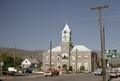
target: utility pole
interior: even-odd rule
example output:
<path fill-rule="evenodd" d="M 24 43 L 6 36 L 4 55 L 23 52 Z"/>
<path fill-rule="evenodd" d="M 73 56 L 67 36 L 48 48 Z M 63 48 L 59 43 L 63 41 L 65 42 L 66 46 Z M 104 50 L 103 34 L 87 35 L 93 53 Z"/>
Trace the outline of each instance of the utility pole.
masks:
<path fill-rule="evenodd" d="M 51 69 L 51 63 L 52 51 L 52 41 L 50 41 L 50 64 L 49 68 Z"/>
<path fill-rule="evenodd" d="M 70 45 L 69 43 L 69 50 L 68 55 L 69 53 L 68 62 L 68 69 L 70 72 L 70 62 L 71 58 L 70 60 L 71 56 L 70 48 L 71 50 Z"/>
<path fill-rule="evenodd" d="M 90 9 L 95 10 L 97 10 L 99 14 L 98 20 L 100 27 L 100 37 L 101 51 L 101 59 L 102 73 L 102 77 L 103 81 L 106 81 L 106 60 L 104 56 L 105 44 L 105 32 L 103 24 L 102 15 L 102 11 L 104 8 L 108 8 L 108 5 L 103 5 L 105 6 L 97 6 L 93 8 Z"/>
<path fill-rule="evenodd" d="M 16 69 L 16 45 L 15 43 L 14 52 L 14 66 Z"/>
<path fill-rule="evenodd" d="M 78 50 L 76 48 L 76 73 L 77 73 L 78 61 L 77 63 L 78 59 Z"/>

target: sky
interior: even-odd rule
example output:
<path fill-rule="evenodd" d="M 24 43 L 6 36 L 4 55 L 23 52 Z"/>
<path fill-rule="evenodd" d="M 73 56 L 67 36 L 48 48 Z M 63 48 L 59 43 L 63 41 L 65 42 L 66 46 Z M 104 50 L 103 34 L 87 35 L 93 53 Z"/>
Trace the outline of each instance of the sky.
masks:
<path fill-rule="evenodd" d="M 120 50 L 120 4 L 120 0 L 0 0 L 0 47 L 9 48 L 14 48 L 16 44 L 16 48 L 28 50 L 45 50 L 49 48 L 49 43 L 51 39 L 54 47 L 55 47 L 61 44 L 61 32 L 63 29 L 66 23 L 68 24 L 72 32 L 72 41 L 74 45 L 84 45 L 90 49 L 97 50 L 101 49 L 100 48 L 100 40 L 99 29 L 98 16 L 98 12 L 94 10 L 91 10 L 92 7 L 96 7 L 98 5 L 109 5 L 109 8 L 104 9 L 102 13 L 104 28 L 105 26 L 105 41 L 106 49 L 116 49 Z"/>

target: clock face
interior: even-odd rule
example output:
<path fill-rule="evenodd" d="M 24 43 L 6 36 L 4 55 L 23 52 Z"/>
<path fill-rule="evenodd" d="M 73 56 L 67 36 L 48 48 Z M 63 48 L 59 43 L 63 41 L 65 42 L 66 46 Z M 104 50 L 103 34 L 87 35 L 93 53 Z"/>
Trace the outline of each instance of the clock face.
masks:
<path fill-rule="evenodd" d="M 66 32 L 68 31 L 64 31 L 64 34 L 68 33 Z"/>

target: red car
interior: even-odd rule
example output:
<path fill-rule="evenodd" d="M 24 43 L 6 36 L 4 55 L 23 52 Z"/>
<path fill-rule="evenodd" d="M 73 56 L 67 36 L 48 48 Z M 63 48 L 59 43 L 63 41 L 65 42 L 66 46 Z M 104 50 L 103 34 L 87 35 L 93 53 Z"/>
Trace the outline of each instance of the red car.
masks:
<path fill-rule="evenodd" d="M 59 75 L 59 71 L 55 69 L 47 69 L 44 73 L 45 78 L 46 77 L 49 76 L 53 77 L 51 76 L 58 76 Z"/>

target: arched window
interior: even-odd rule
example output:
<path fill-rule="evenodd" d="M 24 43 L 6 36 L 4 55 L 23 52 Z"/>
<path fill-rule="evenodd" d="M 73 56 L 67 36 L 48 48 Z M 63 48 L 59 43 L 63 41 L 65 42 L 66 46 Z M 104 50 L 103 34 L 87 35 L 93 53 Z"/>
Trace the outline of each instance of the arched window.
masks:
<path fill-rule="evenodd" d="M 57 58 L 58 62 L 60 59 L 59 55 Z"/>
<path fill-rule="evenodd" d="M 62 55 L 62 59 L 67 60 L 68 59 L 68 55 L 69 54 L 65 53 L 63 54 Z"/>

